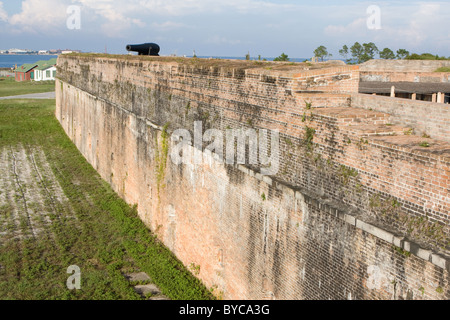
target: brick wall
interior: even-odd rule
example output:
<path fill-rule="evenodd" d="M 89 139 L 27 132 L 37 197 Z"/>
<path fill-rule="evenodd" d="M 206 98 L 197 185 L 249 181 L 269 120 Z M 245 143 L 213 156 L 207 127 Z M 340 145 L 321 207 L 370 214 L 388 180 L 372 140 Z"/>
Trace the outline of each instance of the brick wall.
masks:
<path fill-rule="evenodd" d="M 399 82 L 432 83 L 450 83 L 450 73 L 446 72 L 407 72 L 379 71 L 361 71 L 360 73 L 361 81 L 370 81 L 393 82 Z"/>
<path fill-rule="evenodd" d="M 450 67 L 450 60 L 394 60 L 372 59 L 360 65 L 361 72 L 372 71 L 404 72 L 433 72 L 437 69 L 443 67 Z"/>
<path fill-rule="evenodd" d="M 424 101 L 415 101 L 408 99 L 403 99 L 363 94 L 352 94 L 352 106 L 367 109 L 372 109 L 377 111 L 384 112 L 390 115 L 393 123 L 400 123 L 411 126 L 416 130 L 418 135 L 427 134 L 434 138 L 445 141 L 450 142 L 450 105 L 433 103 Z"/>
<path fill-rule="evenodd" d="M 433 148 L 421 148 L 411 144 L 415 137 L 367 135 L 367 129 L 389 121 L 389 114 L 351 107 L 349 98 L 357 92 L 358 72 L 356 67 L 334 67 L 317 70 L 283 70 L 222 65 L 216 66 L 190 59 L 170 60 L 143 58 L 66 56 L 58 58 L 57 105 L 56 115 L 65 130 L 86 158 L 128 203 L 137 204 L 140 217 L 187 266 L 200 266 L 199 278 L 219 296 L 229 299 L 444 299 L 450 298 L 448 249 L 449 216 L 450 147 L 443 142 L 433 141 Z M 234 128 L 276 129 L 280 131 L 280 171 L 272 177 L 259 175 L 257 168 L 221 164 L 204 152 L 207 161 L 204 165 L 186 164 L 176 166 L 164 152 L 173 149 L 177 142 L 168 139 L 162 132 L 185 128 L 192 131 L 194 121 L 202 121 L 204 129 L 213 128 L 224 130 Z M 311 109 L 304 101 L 312 102 Z"/>

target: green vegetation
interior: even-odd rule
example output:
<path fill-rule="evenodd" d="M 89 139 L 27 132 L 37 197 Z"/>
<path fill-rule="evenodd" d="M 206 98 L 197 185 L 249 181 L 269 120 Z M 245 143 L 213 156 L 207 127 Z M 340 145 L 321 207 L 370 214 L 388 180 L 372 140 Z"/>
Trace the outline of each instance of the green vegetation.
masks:
<path fill-rule="evenodd" d="M 10 78 L 0 78 L 0 97 L 20 95 L 24 94 L 39 93 L 50 92 L 55 90 L 55 81 L 40 81 L 36 82 L 34 81 L 30 81 L 16 82 L 14 78 L 8 77 Z"/>
<path fill-rule="evenodd" d="M 419 290 L 422 294 L 423 296 L 425 293 L 425 289 L 422 285 L 419 289 Z"/>
<path fill-rule="evenodd" d="M 313 128 L 306 126 L 305 129 L 305 142 L 308 150 L 311 150 L 313 146 L 313 143 L 314 135 L 316 132 L 317 131 Z"/>
<path fill-rule="evenodd" d="M 397 56 L 396 54 L 397 59 L 403 60 L 404 59 L 409 56 L 410 52 L 405 49 L 401 49 L 397 50 Z"/>
<path fill-rule="evenodd" d="M 375 58 L 375 53 L 376 55 L 379 51 L 377 47 L 373 42 L 360 44 L 359 42 L 355 42 L 355 43 L 350 49 L 351 54 L 354 60 L 355 60 L 359 63 L 362 63 Z"/>
<path fill-rule="evenodd" d="M 447 58 L 443 56 L 435 55 L 428 53 L 418 54 L 414 53 L 414 54 L 409 55 L 404 59 L 411 60 L 449 60 L 450 58 Z"/>
<path fill-rule="evenodd" d="M 355 178 L 358 176 L 358 171 L 352 168 L 348 167 L 344 165 L 341 165 L 340 168 L 339 174 L 342 179 L 344 184 L 347 185 L 352 177 Z"/>
<path fill-rule="evenodd" d="M 399 254 L 405 256 L 407 258 L 409 258 L 411 255 L 411 253 L 399 247 L 395 246 L 393 246 L 394 251 L 395 251 Z"/>
<path fill-rule="evenodd" d="M 339 50 L 339 54 L 345 59 L 347 63 L 350 62 L 348 58 L 349 50 L 348 46 L 346 45 L 345 44 L 342 48 L 342 49 Z"/>
<path fill-rule="evenodd" d="M 411 54 L 407 49 L 399 49 L 395 52 L 389 48 L 385 48 L 380 51 L 376 45 L 372 42 L 360 44 L 359 42 L 355 42 L 351 47 L 344 45 L 339 51 L 339 55 L 343 57 L 347 63 L 363 63 L 371 59 L 375 59 L 378 53 L 380 59 L 419 60 L 449 60 L 450 57 L 447 58 L 443 56 L 435 55 L 429 53 L 417 54 L 415 53 Z M 322 54 L 328 54 L 325 46 L 321 46 L 314 51 L 315 57 L 322 57 Z M 441 71 L 435 71 L 438 72 L 450 72 L 446 67 Z M 351 58 L 347 57 L 351 56 Z"/>
<path fill-rule="evenodd" d="M 380 51 L 379 55 L 381 59 L 395 59 L 396 57 L 396 56 L 392 50 L 388 48 L 385 48 L 381 51 Z"/>
<path fill-rule="evenodd" d="M 450 67 L 441 67 L 437 69 L 436 68 L 435 72 L 450 72 Z"/>
<path fill-rule="evenodd" d="M 320 46 L 314 50 L 314 56 L 318 58 L 322 61 L 324 61 L 325 58 L 333 56 L 328 52 L 328 51 L 326 47 L 322 45 Z"/>
<path fill-rule="evenodd" d="M 306 110 L 311 110 L 312 106 L 312 102 L 305 101 L 305 106 Z"/>
<path fill-rule="evenodd" d="M 17 238 L 3 222 L 14 213 L 10 206 L 1 206 L 0 211 L 0 228 L 2 233 L 0 251 L 0 299 L 141 299 L 121 273 L 142 271 L 147 273 L 166 296 L 172 299 L 213 299 L 211 293 L 145 226 L 138 216 L 136 207 L 132 208 L 123 201 L 86 161 L 67 136 L 54 116 L 55 100 L 0 100 L 0 152 L 9 152 L 20 145 L 25 149 L 29 156 L 37 149 L 44 151 L 44 157 L 68 201 L 54 201 L 54 212 L 46 222 L 35 221 L 41 231 L 36 237 L 29 236 L 27 221 L 13 226 L 14 230 L 27 236 Z M 81 290 L 69 291 L 65 285 L 69 276 L 66 272 L 70 265 L 78 265 L 81 270 Z M 53 200 L 48 198 L 45 205 L 50 207 Z M 39 168 L 42 164 L 37 160 L 36 164 Z M 43 176 L 44 181 L 50 177 Z"/>
<path fill-rule="evenodd" d="M 166 186 L 162 184 L 164 179 L 167 160 L 169 149 L 169 135 L 167 131 L 169 124 L 170 123 L 166 123 L 163 128 L 161 135 L 161 147 L 158 146 L 155 151 L 156 151 L 156 167 L 157 173 L 156 171 L 157 185 L 158 195 L 159 197 L 160 190 Z"/>
<path fill-rule="evenodd" d="M 291 60 L 287 57 L 289 56 L 284 53 L 283 53 L 278 57 L 277 57 L 272 61 L 280 61 L 285 62 Z"/>

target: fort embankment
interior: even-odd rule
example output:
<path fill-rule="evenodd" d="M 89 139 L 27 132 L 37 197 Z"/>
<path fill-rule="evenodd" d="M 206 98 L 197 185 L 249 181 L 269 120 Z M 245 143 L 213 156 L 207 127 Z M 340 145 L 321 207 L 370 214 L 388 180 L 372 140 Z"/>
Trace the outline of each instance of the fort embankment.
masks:
<path fill-rule="evenodd" d="M 176 58 L 73 54 L 59 56 L 56 85 L 56 115 L 65 131 L 88 161 L 124 200 L 137 206 L 141 219 L 175 255 L 219 297 L 228 299 L 450 299 L 449 273 L 450 269 L 450 176 L 449 105 L 358 94 L 360 71 L 358 66 L 349 66 L 337 63 L 311 64 L 292 64 Z M 177 128 L 193 131 L 195 121 L 201 121 L 204 129 L 266 129 L 280 131 L 280 157 L 278 174 L 262 176 L 258 166 L 229 165 L 220 162 L 204 151 L 204 164 L 187 163 L 178 165 L 171 161 L 170 154 L 177 142 L 170 137 Z"/>

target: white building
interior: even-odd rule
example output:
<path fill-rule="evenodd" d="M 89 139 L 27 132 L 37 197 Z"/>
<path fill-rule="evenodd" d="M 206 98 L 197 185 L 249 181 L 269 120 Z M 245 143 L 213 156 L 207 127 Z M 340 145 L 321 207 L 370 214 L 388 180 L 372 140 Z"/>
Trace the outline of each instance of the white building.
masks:
<path fill-rule="evenodd" d="M 39 50 L 38 54 L 43 55 L 43 54 L 47 54 L 50 52 L 47 50 Z"/>
<path fill-rule="evenodd" d="M 55 80 L 56 70 L 56 60 L 55 58 L 47 61 L 39 61 L 35 64 L 39 65 L 34 69 L 34 81 L 42 81 Z"/>
<path fill-rule="evenodd" d="M 20 54 L 24 54 L 28 52 L 27 50 L 12 48 L 14 49 L 9 49 L 9 51 L 8 49 L 9 53 Z"/>
<path fill-rule="evenodd" d="M 56 71 L 56 67 L 54 66 L 50 66 L 45 69 L 39 70 L 40 69 L 35 69 L 34 72 L 34 81 L 42 81 L 55 80 Z"/>

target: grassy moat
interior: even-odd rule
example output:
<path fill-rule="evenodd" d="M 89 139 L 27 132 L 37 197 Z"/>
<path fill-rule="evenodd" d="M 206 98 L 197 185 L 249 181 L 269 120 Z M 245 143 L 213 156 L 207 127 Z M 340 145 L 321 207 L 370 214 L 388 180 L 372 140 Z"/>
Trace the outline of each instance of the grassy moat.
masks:
<path fill-rule="evenodd" d="M 210 291 L 163 245 L 155 237 L 138 217 L 135 209 L 125 203 L 97 173 L 84 158 L 66 135 L 55 116 L 55 100 L 16 100 L 0 100 L 0 299 L 145 299 L 137 294 L 123 274 L 133 272 L 146 272 L 166 296 L 171 299 L 193 300 L 214 298 Z M 81 290 L 68 290 L 66 283 L 71 274 L 67 274 L 67 267 L 77 265 L 81 271 Z M 0 83 L 0 93 L 4 84 Z"/>
<path fill-rule="evenodd" d="M 0 97 L 20 95 L 24 94 L 41 93 L 53 91 L 55 90 L 55 81 L 44 81 L 38 82 L 30 81 L 16 82 L 14 78 L 10 77 L 6 78 L 0 78 Z"/>

